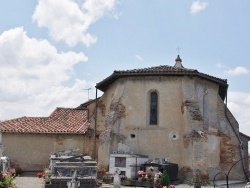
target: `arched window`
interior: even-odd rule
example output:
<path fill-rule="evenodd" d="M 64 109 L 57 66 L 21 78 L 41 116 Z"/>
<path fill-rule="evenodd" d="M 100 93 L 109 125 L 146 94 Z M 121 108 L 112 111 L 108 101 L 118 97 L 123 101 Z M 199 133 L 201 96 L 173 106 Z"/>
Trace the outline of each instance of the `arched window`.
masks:
<path fill-rule="evenodd" d="M 154 91 L 150 93 L 150 125 L 155 125 L 157 124 L 158 108 L 158 97 L 157 92 Z"/>

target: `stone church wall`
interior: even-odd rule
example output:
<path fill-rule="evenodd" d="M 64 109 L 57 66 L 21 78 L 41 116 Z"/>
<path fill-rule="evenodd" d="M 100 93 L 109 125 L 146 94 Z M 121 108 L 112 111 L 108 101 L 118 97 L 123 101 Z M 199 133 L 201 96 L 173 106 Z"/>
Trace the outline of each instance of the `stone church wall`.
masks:
<path fill-rule="evenodd" d="M 230 164 L 239 158 L 239 152 L 237 148 L 238 142 L 226 118 L 223 110 L 224 104 L 218 93 L 218 85 L 195 77 L 193 78 L 185 76 L 181 77 L 162 77 L 136 77 L 122 78 L 112 83 L 100 99 L 103 105 L 99 110 L 97 121 L 104 130 L 101 134 L 98 153 L 99 157 L 97 162 L 104 168 L 108 169 L 109 159 L 109 153 L 116 150 L 118 143 L 123 143 L 130 147 L 133 153 L 147 155 L 151 158 L 169 158 L 170 162 L 177 163 L 183 176 L 190 177 L 197 173 L 208 179 L 212 179 L 214 175 L 220 171 L 225 172 Z M 157 125 L 149 125 L 149 97 L 151 91 L 156 91 L 158 95 L 158 121 Z M 231 124 L 239 131 L 237 122 L 233 117 L 229 115 Z M 240 170 L 240 166 L 236 166 L 232 175 L 237 176 L 243 173 L 236 174 L 235 171 Z M 105 105 L 105 110 L 102 109 Z"/>

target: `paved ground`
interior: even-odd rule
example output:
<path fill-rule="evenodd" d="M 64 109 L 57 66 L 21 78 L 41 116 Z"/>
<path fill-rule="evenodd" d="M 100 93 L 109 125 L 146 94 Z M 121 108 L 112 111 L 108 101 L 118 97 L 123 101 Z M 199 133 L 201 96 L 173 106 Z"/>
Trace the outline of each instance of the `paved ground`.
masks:
<path fill-rule="evenodd" d="M 246 184 L 247 183 L 238 183 L 236 184 L 231 184 L 230 183 L 229 188 L 244 188 Z M 175 188 L 193 188 L 193 186 L 185 185 L 186 184 L 182 184 L 180 185 L 176 185 Z M 226 188 L 226 185 L 223 183 L 218 186 L 215 187 L 217 188 Z M 108 184 L 104 185 L 103 184 L 103 188 L 113 188 L 113 186 L 111 185 L 106 185 Z M 208 186 L 202 186 L 202 188 L 214 188 L 214 186 L 210 185 Z M 128 187 L 126 186 L 122 186 L 122 188 L 134 188 L 134 186 L 130 187 L 132 186 Z M 135 187 L 138 188 L 142 188 L 140 187 Z"/>
<path fill-rule="evenodd" d="M 30 176 L 17 176 L 16 178 L 15 176 L 14 182 L 17 188 L 44 188 L 44 183 L 43 178 L 39 178 L 32 176 L 34 177 Z"/>
<path fill-rule="evenodd" d="M 27 174 L 22 174 L 22 176 L 17 176 L 14 180 L 14 182 L 16 186 L 16 188 L 44 188 L 44 183 L 43 178 L 37 178 L 35 173 L 25 173 Z M 246 183 L 244 183 L 230 182 L 229 188 L 243 188 L 245 187 Z M 219 186 L 216 186 L 216 188 L 226 188 L 225 182 L 223 181 L 221 182 L 217 182 Z M 174 187 L 179 188 L 192 188 L 192 186 L 181 184 L 183 185 L 177 185 Z M 104 184 L 103 183 L 102 188 L 112 188 L 113 186 L 109 184 Z M 203 188 L 211 188 L 215 187 L 211 185 Z M 134 186 L 130 187 L 124 186 L 121 187 L 124 188 L 134 188 Z M 137 187 L 135 188 L 139 188 L 141 187 Z"/>

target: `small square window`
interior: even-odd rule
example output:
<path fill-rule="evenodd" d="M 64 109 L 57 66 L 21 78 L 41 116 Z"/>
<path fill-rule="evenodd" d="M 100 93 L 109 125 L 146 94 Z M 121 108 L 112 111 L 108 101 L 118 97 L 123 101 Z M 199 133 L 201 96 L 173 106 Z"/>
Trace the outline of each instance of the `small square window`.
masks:
<path fill-rule="evenodd" d="M 126 167 L 126 157 L 115 157 L 115 167 Z"/>
<path fill-rule="evenodd" d="M 135 134 L 131 134 L 130 136 L 131 138 L 135 138 Z"/>

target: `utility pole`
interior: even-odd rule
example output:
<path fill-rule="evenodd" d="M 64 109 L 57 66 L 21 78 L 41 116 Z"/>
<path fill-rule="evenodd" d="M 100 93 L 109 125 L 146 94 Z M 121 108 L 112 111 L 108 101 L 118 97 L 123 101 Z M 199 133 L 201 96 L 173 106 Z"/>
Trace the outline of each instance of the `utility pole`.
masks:
<path fill-rule="evenodd" d="M 88 101 L 89 99 L 89 91 L 92 89 L 90 88 L 86 88 L 88 89 L 84 89 L 82 90 L 87 90 L 88 94 Z"/>

